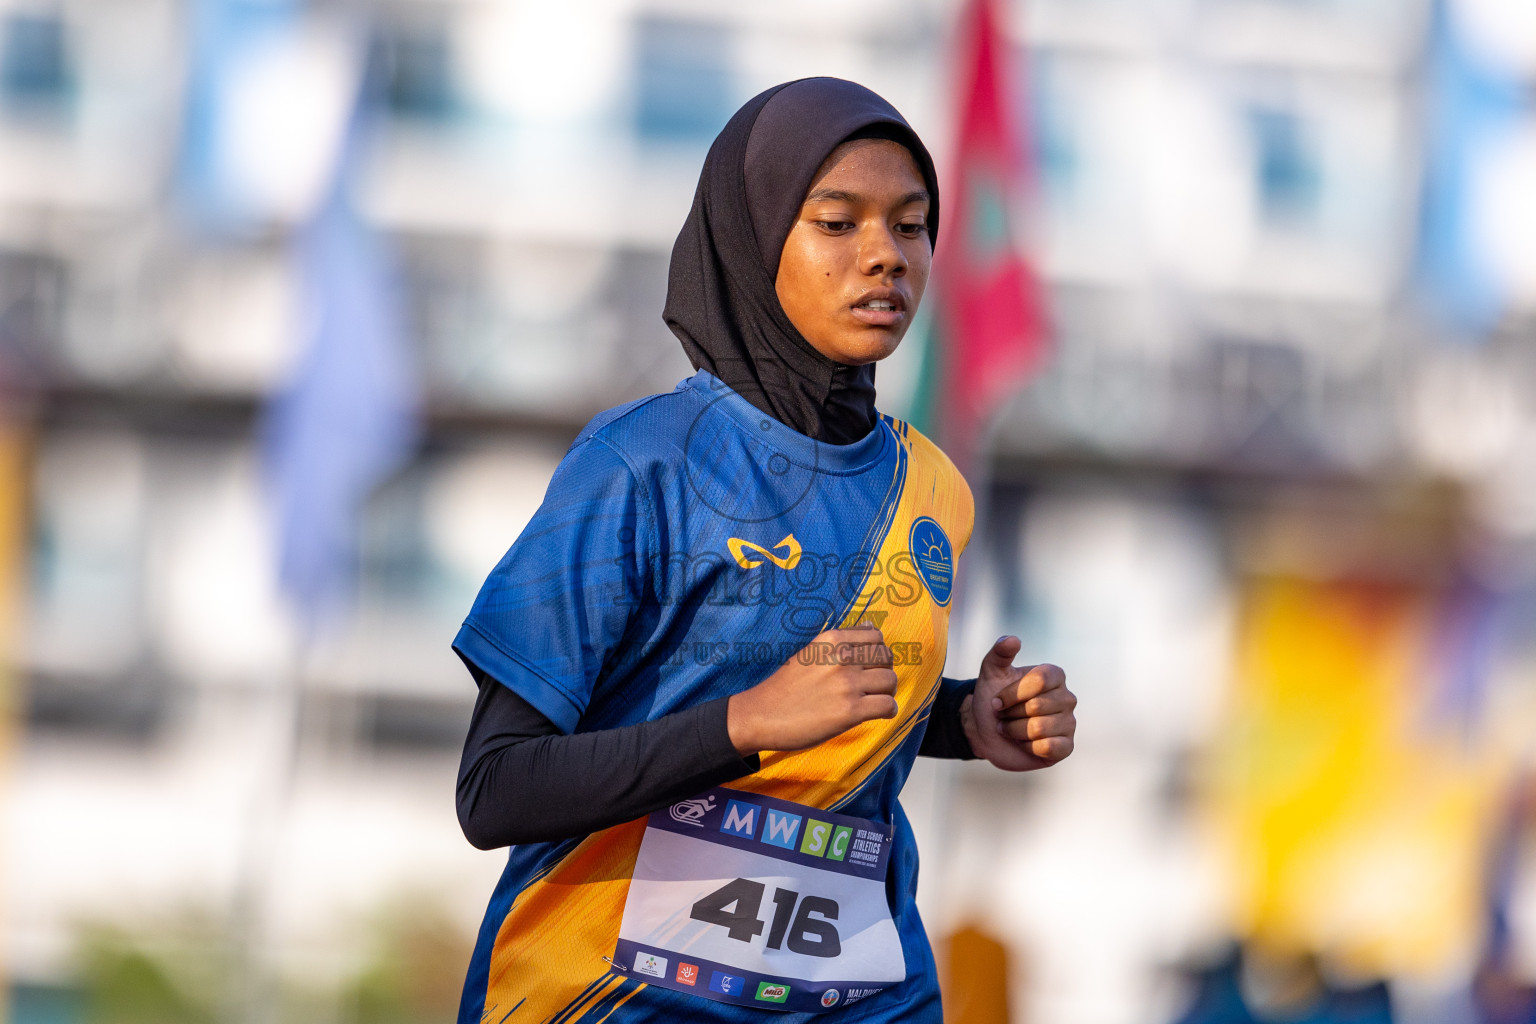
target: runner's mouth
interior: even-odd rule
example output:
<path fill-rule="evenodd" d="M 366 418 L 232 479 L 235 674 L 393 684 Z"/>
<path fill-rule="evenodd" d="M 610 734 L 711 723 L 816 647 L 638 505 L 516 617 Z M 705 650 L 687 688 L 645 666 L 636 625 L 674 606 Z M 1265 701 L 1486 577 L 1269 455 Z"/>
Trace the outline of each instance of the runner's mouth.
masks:
<path fill-rule="evenodd" d="M 890 326 L 900 323 L 906 316 L 906 299 L 893 289 L 879 289 L 865 294 L 850 308 L 856 318 L 872 326 Z"/>

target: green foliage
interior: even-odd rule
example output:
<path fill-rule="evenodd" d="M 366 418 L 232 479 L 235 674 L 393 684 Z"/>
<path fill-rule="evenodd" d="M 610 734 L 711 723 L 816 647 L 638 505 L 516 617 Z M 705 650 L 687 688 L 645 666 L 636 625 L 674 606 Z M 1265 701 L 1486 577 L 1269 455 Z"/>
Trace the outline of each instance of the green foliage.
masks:
<path fill-rule="evenodd" d="M 470 939 L 429 902 L 418 899 L 408 900 L 381 915 L 372 933 L 376 936 L 372 960 L 349 987 L 344 1003 L 350 1011 L 349 1020 L 355 1024 L 447 1024 L 454 1019 L 471 948 Z"/>
<path fill-rule="evenodd" d="M 156 936 L 153 943 L 118 930 L 92 927 L 85 932 L 80 947 L 78 980 L 84 995 L 84 1024 L 216 1024 L 219 993 L 230 974 L 222 942 L 210 944 L 179 929 L 169 935 Z"/>
<path fill-rule="evenodd" d="M 234 934 L 227 924 L 203 916 L 185 914 L 133 930 L 99 925 L 84 926 L 79 933 L 74 974 L 67 988 L 32 987 L 12 994 L 13 1009 L 24 1011 L 15 1024 L 218 1024 L 240 1021 L 251 978 L 239 965 Z M 281 1024 L 448 1024 L 454 1019 L 472 941 L 430 898 L 408 896 L 373 916 L 363 927 L 364 961 L 359 968 L 326 987 L 301 986 L 289 979 L 280 981 L 275 1018 Z"/>

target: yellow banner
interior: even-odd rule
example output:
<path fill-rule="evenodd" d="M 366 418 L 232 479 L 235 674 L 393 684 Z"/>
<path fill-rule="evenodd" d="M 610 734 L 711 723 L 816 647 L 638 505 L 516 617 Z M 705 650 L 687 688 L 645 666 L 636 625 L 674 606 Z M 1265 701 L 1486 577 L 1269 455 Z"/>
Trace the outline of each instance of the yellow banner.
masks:
<path fill-rule="evenodd" d="M 1438 686 L 1429 651 L 1433 622 L 1430 595 L 1402 587 L 1271 579 L 1254 582 L 1245 603 L 1232 708 L 1218 746 L 1214 777 L 1215 825 L 1231 855 L 1238 930 L 1262 945 L 1284 952 L 1315 951 L 1361 974 L 1434 976 L 1473 957 L 1483 935 L 1482 876 L 1487 834 L 1500 790 L 1497 758 L 1465 742 L 1465 730 L 1430 714 Z"/>

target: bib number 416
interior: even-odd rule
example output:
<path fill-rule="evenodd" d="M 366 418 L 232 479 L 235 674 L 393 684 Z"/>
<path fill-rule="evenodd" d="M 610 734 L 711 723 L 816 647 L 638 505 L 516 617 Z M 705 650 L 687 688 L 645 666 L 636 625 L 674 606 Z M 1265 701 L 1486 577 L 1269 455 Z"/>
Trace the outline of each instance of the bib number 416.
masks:
<path fill-rule="evenodd" d="M 773 896 L 774 910 L 771 925 L 758 919 L 766 889 L 763 883 L 741 878 L 737 878 L 693 903 L 690 915 L 692 919 L 726 928 L 729 938 L 750 943 L 768 927 L 767 949 L 779 949 L 786 946 L 792 953 L 826 958 L 837 957 L 841 952 L 840 937 L 832 922 L 838 918 L 839 908 L 836 900 L 814 896 L 802 896 L 798 892 L 775 887 Z"/>

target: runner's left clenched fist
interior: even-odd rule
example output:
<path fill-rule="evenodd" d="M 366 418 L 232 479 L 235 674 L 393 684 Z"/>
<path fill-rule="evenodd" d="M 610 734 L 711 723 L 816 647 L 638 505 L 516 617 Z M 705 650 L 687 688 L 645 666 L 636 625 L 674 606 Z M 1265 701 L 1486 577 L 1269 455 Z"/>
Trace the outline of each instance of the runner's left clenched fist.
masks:
<path fill-rule="evenodd" d="M 1064 670 L 1049 664 L 1014 667 L 1011 662 L 1023 645 L 1017 636 L 1000 637 L 983 660 L 974 692 L 961 706 L 961 720 L 973 753 L 1005 771 L 1026 771 L 1047 767 L 1066 758 L 1074 748 L 1076 696 L 1066 687 Z"/>

